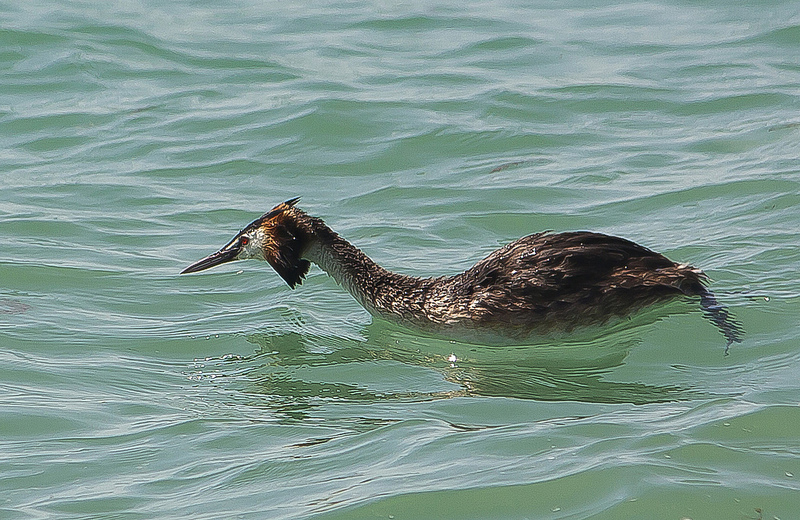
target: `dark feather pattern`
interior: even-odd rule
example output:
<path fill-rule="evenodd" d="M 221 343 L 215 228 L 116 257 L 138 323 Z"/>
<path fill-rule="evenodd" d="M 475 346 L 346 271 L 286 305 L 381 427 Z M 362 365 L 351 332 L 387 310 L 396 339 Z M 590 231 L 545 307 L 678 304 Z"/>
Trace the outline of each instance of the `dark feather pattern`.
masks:
<path fill-rule="evenodd" d="M 471 319 L 477 323 L 503 323 L 512 327 L 529 327 L 536 323 L 564 327 L 603 321 L 608 317 L 624 315 L 648 304 L 674 296 L 699 294 L 703 289 L 704 275 L 697 269 L 675 263 L 660 254 L 623 238 L 589 232 L 571 232 L 558 234 L 538 233 L 522 238 L 496 251 L 463 273 L 454 277 L 446 283 L 460 299 L 466 300 Z"/>

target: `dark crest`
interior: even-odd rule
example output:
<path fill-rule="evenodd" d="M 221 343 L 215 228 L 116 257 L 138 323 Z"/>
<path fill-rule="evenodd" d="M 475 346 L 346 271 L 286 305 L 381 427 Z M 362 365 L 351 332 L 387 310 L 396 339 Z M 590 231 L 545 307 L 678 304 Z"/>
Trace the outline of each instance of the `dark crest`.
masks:
<path fill-rule="evenodd" d="M 258 227 L 267 222 L 281 215 L 296 205 L 296 204 L 300 199 L 300 197 L 295 197 L 277 205 L 250 224 L 247 228 L 254 227 L 252 228 Z"/>

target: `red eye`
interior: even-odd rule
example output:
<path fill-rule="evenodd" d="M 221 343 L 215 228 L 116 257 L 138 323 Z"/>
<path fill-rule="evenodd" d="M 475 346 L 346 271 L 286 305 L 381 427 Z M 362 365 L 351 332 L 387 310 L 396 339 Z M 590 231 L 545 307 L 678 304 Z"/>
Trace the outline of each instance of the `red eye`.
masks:
<path fill-rule="evenodd" d="M 249 243 L 249 238 L 245 236 L 243 236 L 240 238 L 240 242 L 243 247 Z"/>

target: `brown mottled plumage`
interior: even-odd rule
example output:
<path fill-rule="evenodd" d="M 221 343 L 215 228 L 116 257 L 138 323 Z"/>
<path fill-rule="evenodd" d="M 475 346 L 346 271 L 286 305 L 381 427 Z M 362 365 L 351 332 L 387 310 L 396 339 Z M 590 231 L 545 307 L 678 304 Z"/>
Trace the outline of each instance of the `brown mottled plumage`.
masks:
<path fill-rule="evenodd" d="M 741 329 L 703 284 L 707 277 L 698 269 L 674 262 L 660 254 L 622 238 L 592 232 L 537 233 L 519 239 L 497 250 L 464 272 L 450 277 L 420 278 L 393 273 L 381 267 L 319 220 L 294 207 L 298 199 L 292 199 L 277 206 L 247 226 L 219 251 L 187 267 L 182 273 L 196 272 L 228 261 L 251 258 L 266 260 L 292 289 L 302 282 L 312 262 L 318 265 L 344 287 L 371 313 L 394 322 L 454 337 L 482 337 L 494 335 L 520 340 L 535 334 L 604 322 L 611 317 L 627 315 L 647 305 L 679 296 L 698 296 L 704 310 L 730 343 L 740 341 Z"/>

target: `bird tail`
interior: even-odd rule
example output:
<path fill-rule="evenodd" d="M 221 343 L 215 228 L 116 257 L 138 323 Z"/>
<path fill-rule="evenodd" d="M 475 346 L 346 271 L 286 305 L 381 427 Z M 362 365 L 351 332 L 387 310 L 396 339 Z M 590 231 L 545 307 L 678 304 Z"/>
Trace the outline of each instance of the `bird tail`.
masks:
<path fill-rule="evenodd" d="M 726 356 L 732 343 L 741 343 L 744 331 L 740 323 L 738 322 L 724 305 L 720 304 L 713 293 L 704 286 L 697 293 L 700 297 L 700 304 L 705 316 L 713 323 L 715 324 L 727 341 L 725 349 Z"/>

